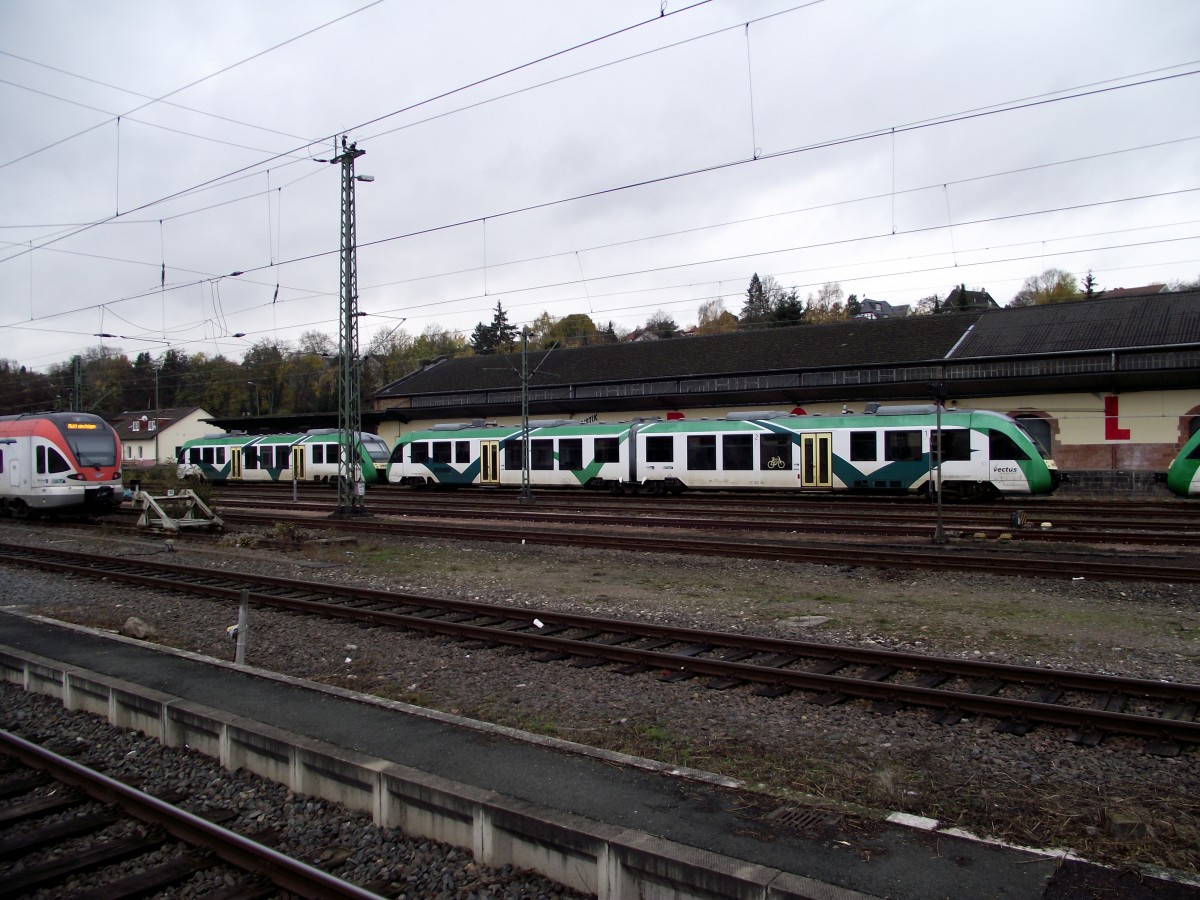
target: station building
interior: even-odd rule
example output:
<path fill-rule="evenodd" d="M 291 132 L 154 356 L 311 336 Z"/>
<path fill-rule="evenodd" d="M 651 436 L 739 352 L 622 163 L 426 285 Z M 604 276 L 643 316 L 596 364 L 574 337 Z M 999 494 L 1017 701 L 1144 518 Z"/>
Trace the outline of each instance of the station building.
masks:
<path fill-rule="evenodd" d="M 523 417 L 616 422 L 640 417 L 721 418 L 733 411 L 777 410 L 829 415 L 864 408 L 866 403 L 925 404 L 941 398 L 947 408 L 998 410 L 1022 421 L 1051 451 L 1060 468 L 1071 475 L 1069 490 L 1119 494 L 1163 492 L 1155 479 L 1200 424 L 1200 291 L 1108 296 L 1020 309 L 965 309 L 931 315 L 861 319 L 825 325 L 746 329 L 727 334 L 434 360 L 378 391 L 363 424 L 393 444 L 401 434 L 440 422 L 520 423 Z"/>

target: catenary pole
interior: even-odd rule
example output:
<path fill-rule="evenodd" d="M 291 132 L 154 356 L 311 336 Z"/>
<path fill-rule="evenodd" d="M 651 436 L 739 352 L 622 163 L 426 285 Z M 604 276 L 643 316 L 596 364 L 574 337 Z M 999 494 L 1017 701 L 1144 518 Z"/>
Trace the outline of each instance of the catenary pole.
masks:
<path fill-rule="evenodd" d="M 334 516 L 365 515 L 365 484 L 361 467 L 362 447 L 361 372 L 359 358 L 359 338 L 357 294 L 355 211 L 355 181 L 367 179 L 354 175 L 354 161 L 366 153 L 353 143 L 348 144 L 344 135 L 341 140 L 342 152 L 329 161 L 341 165 L 341 236 L 338 407 L 339 449 L 338 472 L 338 498 Z"/>

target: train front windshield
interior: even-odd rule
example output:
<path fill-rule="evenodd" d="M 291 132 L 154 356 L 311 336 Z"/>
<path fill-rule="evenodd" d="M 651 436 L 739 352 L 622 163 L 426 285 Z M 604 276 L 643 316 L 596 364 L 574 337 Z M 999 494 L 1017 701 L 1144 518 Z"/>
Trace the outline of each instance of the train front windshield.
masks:
<path fill-rule="evenodd" d="M 1036 437 L 1019 423 L 1014 422 L 1014 427 L 1030 441 L 1037 450 L 1043 460 L 1051 460 L 1052 458 L 1049 452 Z"/>
<path fill-rule="evenodd" d="M 117 464 L 117 444 L 113 432 L 99 424 L 90 422 L 64 422 L 59 426 L 69 447 L 80 465 L 91 467 L 111 467 Z"/>
<path fill-rule="evenodd" d="M 362 434 L 361 439 L 362 445 L 366 451 L 371 460 L 376 463 L 385 463 L 389 462 L 390 452 L 386 443 L 378 435 Z"/>

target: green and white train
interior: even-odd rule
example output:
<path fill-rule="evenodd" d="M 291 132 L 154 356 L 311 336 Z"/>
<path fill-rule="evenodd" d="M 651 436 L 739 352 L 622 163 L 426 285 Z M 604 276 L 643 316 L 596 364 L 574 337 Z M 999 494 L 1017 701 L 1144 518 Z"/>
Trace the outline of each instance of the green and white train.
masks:
<path fill-rule="evenodd" d="M 177 474 L 182 479 L 197 479 L 215 482 L 241 481 L 246 482 L 292 481 L 311 482 L 337 481 L 339 470 L 341 432 L 334 428 L 297 433 L 259 435 L 233 434 L 215 434 L 184 442 L 177 457 Z M 389 452 L 386 442 L 379 435 L 359 432 L 359 457 L 356 461 L 356 473 L 366 484 L 385 481 Z"/>
<path fill-rule="evenodd" d="M 1181 496 L 1200 496 L 1200 430 L 1183 445 L 1167 471 L 1167 486 L 1174 493 Z"/>
<path fill-rule="evenodd" d="M 941 410 L 933 406 L 870 406 L 866 413 L 827 416 L 766 412 L 732 413 L 724 419 L 658 420 L 586 424 L 565 420 L 529 422 L 529 484 L 535 486 L 584 487 L 622 492 L 677 493 L 687 490 L 765 490 L 880 493 L 926 493 L 936 489 L 940 435 L 941 487 L 943 495 L 968 499 L 1011 494 L 1049 494 L 1061 483 L 1058 469 L 1046 450 L 1015 420 L 998 412 Z M 387 477 L 391 483 L 415 486 L 522 486 L 525 477 L 523 427 L 476 424 L 440 424 L 403 435 L 392 453 Z"/>

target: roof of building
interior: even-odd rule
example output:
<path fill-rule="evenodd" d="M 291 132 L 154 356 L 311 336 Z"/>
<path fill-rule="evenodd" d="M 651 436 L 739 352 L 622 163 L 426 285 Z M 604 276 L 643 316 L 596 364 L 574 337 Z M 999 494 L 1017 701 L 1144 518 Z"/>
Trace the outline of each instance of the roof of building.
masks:
<path fill-rule="evenodd" d="M 973 311 L 986 311 L 1001 308 L 986 290 L 968 290 L 963 284 L 954 288 L 945 299 L 938 306 L 936 311 L 943 313 Z"/>
<path fill-rule="evenodd" d="M 1156 283 L 1150 285 L 1133 288 L 1116 288 L 1097 291 L 1093 296 L 1099 298 L 1108 298 L 1127 297 L 1161 293 L 1167 291 L 1167 285 L 1160 283 Z"/>
<path fill-rule="evenodd" d="M 167 430 L 175 423 L 194 413 L 200 413 L 203 419 L 207 414 L 200 406 L 154 410 L 125 411 L 109 421 L 122 441 L 145 440 L 148 436 Z M 142 422 L 156 422 L 154 430 L 142 427 Z M 136 431 L 133 427 L 135 422 L 139 425 Z"/>
<path fill-rule="evenodd" d="M 966 314 L 959 316 L 917 317 L 876 320 L 856 320 L 828 325 L 769 328 L 689 338 L 529 352 L 528 367 L 532 382 L 540 385 L 633 380 L 819 368 L 871 361 L 880 364 L 943 359 L 959 341 L 965 329 L 978 316 Z M 521 357 L 519 353 L 445 359 L 387 385 L 376 396 L 380 398 L 449 391 L 486 390 L 520 385 Z"/>
<path fill-rule="evenodd" d="M 952 358 L 1011 356 L 1148 347 L 1200 342 L 1200 291 L 1131 297 L 1109 297 L 1011 309 L 981 317 L 952 354 Z"/>

